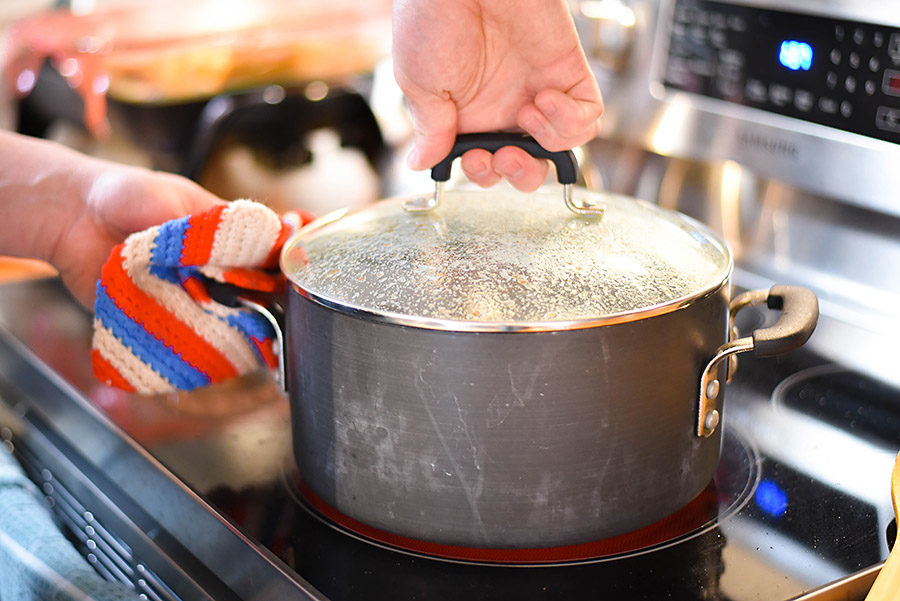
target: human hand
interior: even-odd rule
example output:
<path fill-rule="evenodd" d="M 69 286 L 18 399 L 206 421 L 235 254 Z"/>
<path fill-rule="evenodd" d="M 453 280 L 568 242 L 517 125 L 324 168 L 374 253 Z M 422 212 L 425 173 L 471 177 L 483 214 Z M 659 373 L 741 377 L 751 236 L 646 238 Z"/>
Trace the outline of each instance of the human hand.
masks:
<path fill-rule="evenodd" d="M 101 268 L 114 246 L 123 241 L 129 234 L 140 231 L 169 220 L 203 212 L 223 201 L 190 180 L 173 174 L 110 164 L 108 168 L 98 174 L 89 188 L 81 212 L 76 214 L 70 226 L 62 233 L 48 260 L 59 270 L 63 282 L 76 298 L 87 307 L 93 307 L 96 284 L 100 276 Z"/>
<path fill-rule="evenodd" d="M 93 307 L 95 288 L 102 266 L 115 246 L 132 233 L 190 214 L 200 213 L 223 201 L 186 178 L 90 157 L 57 143 L 0 130 L 0 195 L 4 202 L 0 203 L 0 254 L 44 260 L 52 264 L 74 296 L 88 308 Z"/>
<path fill-rule="evenodd" d="M 415 134 L 414 147 L 407 160 L 412 169 L 430 168 L 449 153 L 457 133 L 522 129 L 550 151 L 566 150 L 585 143 L 597 135 L 603 106 L 600 91 L 588 65 L 564 0 L 396 0 L 394 8 L 394 75 L 409 104 Z M 517 188 L 528 191 L 537 188 L 546 178 L 549 163 L 531 158 L 524 150 L 507 146 L 492 154 L 479 148 L 465 153 L 460 164 L 471 181 L 483 186 L 494 185 L 504 176 Z"/>

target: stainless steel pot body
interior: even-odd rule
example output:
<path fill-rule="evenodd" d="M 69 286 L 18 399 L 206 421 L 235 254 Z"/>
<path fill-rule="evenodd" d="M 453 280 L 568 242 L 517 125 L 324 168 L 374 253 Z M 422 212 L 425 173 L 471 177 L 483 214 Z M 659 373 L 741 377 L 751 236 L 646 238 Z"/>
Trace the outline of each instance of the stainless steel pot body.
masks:
<path fill-rule="evenodd" d="M 325 306 L 295 288 L 289 292 L 286 338 L 286 372 L 291 399 L 295 456 L 304 482 L 323 500 L 347 516 L 388 532 L 421 540 L 469 547 L 522 548 L 567 545 L 610 537 L 653 523 L 688 503 L 711 481 L 719 458 L 721 427 L 707 437 L 696 436 L 700 377 L 717 350 L 729 339 L 728 280 L 716 290 L 658 314 L 590 327 L 554 331 L 464 332 L 419 328 Z"/>

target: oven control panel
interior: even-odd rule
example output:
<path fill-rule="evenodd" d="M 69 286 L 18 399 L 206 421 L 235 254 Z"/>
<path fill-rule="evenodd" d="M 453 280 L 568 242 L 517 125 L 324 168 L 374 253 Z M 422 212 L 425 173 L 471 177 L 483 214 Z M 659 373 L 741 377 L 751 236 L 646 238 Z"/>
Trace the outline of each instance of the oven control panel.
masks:
<path fill-rule="evenodd" d="M 890 26 L 706 0 L 678 0 L 674 3 L 663 82 L 665 86 L 772 112 L 894 143 L 900 143 L 900 29 Z"/>

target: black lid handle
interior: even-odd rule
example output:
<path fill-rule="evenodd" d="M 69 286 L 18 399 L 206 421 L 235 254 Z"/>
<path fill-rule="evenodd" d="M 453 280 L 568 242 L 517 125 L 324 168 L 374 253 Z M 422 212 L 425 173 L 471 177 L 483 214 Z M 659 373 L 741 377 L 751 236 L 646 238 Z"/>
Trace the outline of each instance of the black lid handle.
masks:
<path fill-rule="evenodd" d="M 432 180 L 443 182 L 449 181 L 453 161 L 469 150 L 476 149 L 483 149 L 493 153 L 506 146 L 514 146 L 522 149 L 529 153 L 532 157 L 540 159 L 547 159 L 555 164 L 558 182 L 562 184 L 574 184 L 577 179 L 577 161 L 572 150 L 551 152 L 542 147 L 533 137 L 524 134 L 504 133 L 475 133 L 458 135 L 451 151 L 444 159 L 432 168 L 431 173 Z"/>
<path fill-rule="evenodd" d="M 576 202 L 573 197 L 572 186 L 577 181 L 578 165 L 574 154 L 571 150 L 561 151 L 549 151 L 543 147 L 532 137 L 524 134 L 496 132 L 498 133 L 475 133 L 458 135 L 449 154 L 431 169 L 431 176 L 435 183 L 435 192 L 433 197 L 416 197 L 405 202 L 403 206 L 409 211 L 415 212 L 428 211 L 438 206 L 443 197 L 443 183 L 449 180 L 453 161 L 468 151 L 474 149 L 483 149 L 493 153 L 506 146 L 513 146 L 523 149 L 534 158 L 550 160 L 555 165 L 558 182 L 563 185 L 565 205 L 576 214 L 594 217 L 602 216 L 603 209 L 595 204 L 589 196 L 584 196 Z"/>

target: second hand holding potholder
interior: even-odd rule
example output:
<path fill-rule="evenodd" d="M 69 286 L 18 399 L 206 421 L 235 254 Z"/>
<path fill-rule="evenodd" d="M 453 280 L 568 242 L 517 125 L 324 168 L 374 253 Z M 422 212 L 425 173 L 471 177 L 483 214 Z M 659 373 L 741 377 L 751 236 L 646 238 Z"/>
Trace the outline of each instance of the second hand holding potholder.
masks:
<path fill-rule="evenodd" d="M 92 356 L 94 373 L 103 383 L 126 390 L 149 394 L 195 389 L 278 364 L 272 346 L 276 335 L 266 318 L 249 309 L 224 305 L 211 297 L 208 289 L 211 282 L 221 282 L 246 291 L 268 293 L 282 290 L 285 282 L 277 267 L 281 247 L 295 228 L 309 220 L 309 216 L 296 211 L 280 216 L 263 204 L 241 199 L 202 213 L 171 221 L 131 235 L 114 249 L 103 268 L 97 287 Z"/>

